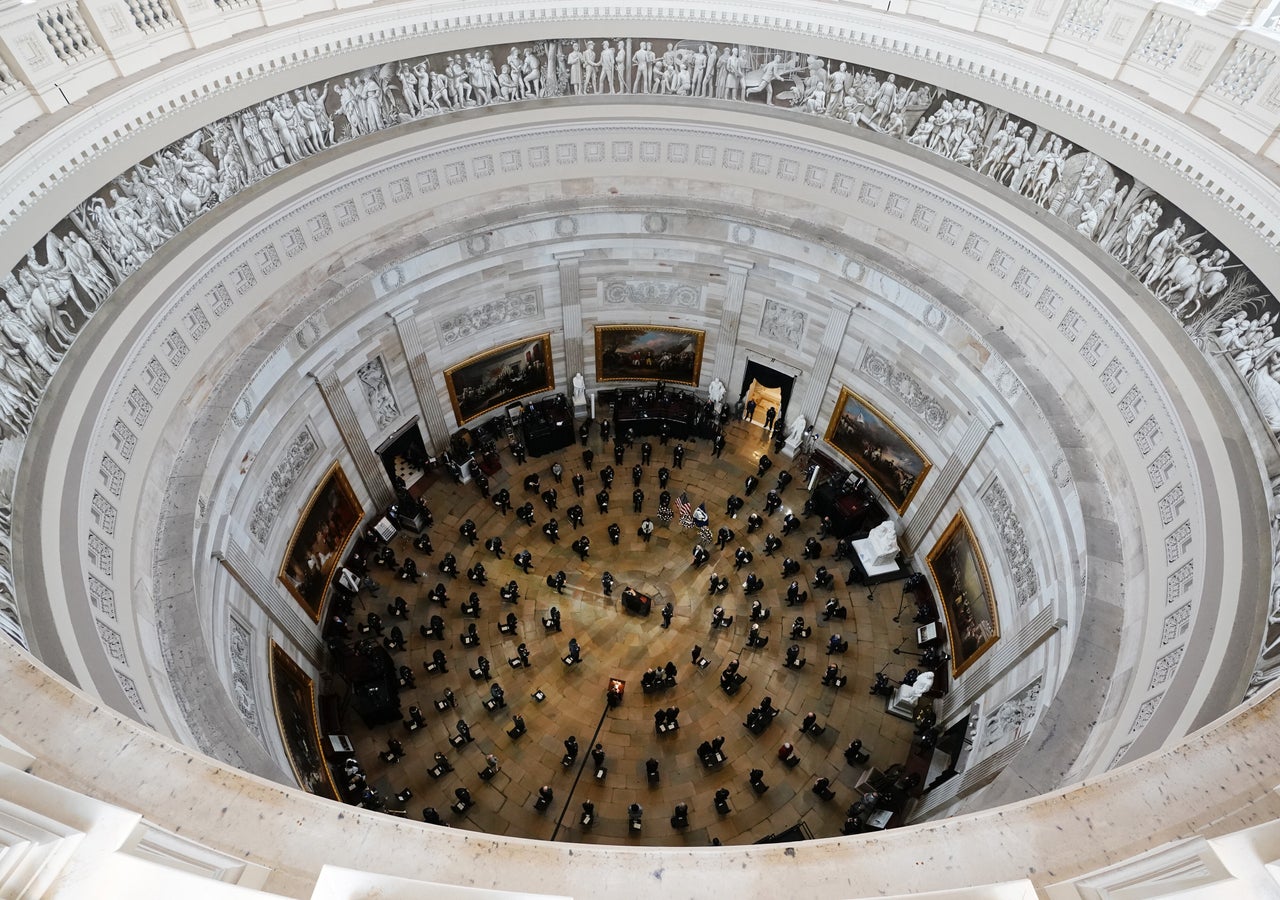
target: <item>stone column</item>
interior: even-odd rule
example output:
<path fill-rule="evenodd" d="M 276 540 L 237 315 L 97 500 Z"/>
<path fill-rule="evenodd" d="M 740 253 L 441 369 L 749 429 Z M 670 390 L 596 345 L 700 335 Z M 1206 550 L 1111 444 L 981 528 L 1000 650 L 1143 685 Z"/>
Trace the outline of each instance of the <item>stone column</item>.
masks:
<path fill-rule="evenodd" d="M 394 323 L 411 377 L 422 418 L 427 440 L 434 454 L 439 455 L 448 449 L 450 437 L 450 429 L 434 385 L 431 369 L 428 363 L 418 322 L 413 310 L 416 304 L 410 304 L 387 313 Z"/>
<path fill-rule="evenodd" d="M 965 433 L 941 469 L 928 475 L 922 493 L 913 500 L 910 514 L 905 521 L 903 540 L 906 553 L 914 554 L 925 535 L 995 429 L 1003 424 L 981 409 L 973 415 Z"/>
<path fill-rule="evenodd" d="M 847 329 L 849 318 L 854 308 L 858 306 L 857 302 L 833 291 L 831 295 L 831 309 L 817 354 L 806 379 L 804 394 L 797 406 L 799 412 L 804 415 L 807 425 L 815 426 Z"/>
<path fill-rule="evenodd" d="M 717 333 L 717 342 L 715 347 L 713 380 L 718 378 L 727 385 L 731 379 L 734 354 L 738 339 L 747 278 L 755 263 L 746 260 L 726 257 L 724 261 L 728 271 L 726 283 L 726 295 Z"/>
<path fill-rule="evenodd" d="M 324 647 L 320 634 L 323 625 L 312 621 L 303 607 L 276 582 L 269 580 L 262 572 L 262 565 L 241 548 L 236 541 L 230 539 L 224 551 L 214 550 L 211 555 L 250 598 L 257 608 L 263 610 L 270 620 L 278 627 L 305 653 L 312 664 L 320 666 L 324 658 Z"/>
<path fill-rule="evenodd" d="M 566 372 L 561 380 L 563 384 L 569 385 L 574 374 L 585 371 L 585 364 L 581 307 L 581 293 L 579 263 L 584 254 L 581 250 L 554 254 L 558 267 L 559 283 Z"/>
<path fill-rule="evenodd" d="M 308 373 L 315 381 L 345 444 L 355 463 L 359 475 L 376 508 L 380 510 L 394 502 L 394 494 L 390 480 L 381 462 L 370 446 L 348 397 L 336 374 L 332 363 L 327 363 L 323 371 Z"/>

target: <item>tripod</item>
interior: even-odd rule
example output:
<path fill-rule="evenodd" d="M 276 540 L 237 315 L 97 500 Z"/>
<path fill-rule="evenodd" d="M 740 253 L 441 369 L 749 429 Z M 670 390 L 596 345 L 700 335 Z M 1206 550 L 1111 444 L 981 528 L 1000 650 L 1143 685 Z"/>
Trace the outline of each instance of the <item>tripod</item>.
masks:
<path fill-rule="evenodd" d="M 917 572 L 912 574 L 904 581 L 900 601 L 898 612 L 893 618 L 894 623 L 899 623 L 905 606 L 907 594 L 911 594 L 913 598 L 918 600 L 917 591 L 924 583 L 924 577 L 921 573 Z"/>

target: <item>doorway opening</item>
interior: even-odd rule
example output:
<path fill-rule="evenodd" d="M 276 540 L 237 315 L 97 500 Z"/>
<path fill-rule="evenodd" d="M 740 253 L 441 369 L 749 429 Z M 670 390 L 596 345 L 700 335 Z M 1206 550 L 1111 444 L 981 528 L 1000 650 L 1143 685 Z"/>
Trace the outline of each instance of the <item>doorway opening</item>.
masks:
<path fill-rule="evenodd" d="M 754 412 L 750 420 L 751 424 L 768 428 L 785 421 L 787 405 L 790 399 L 794 382 L 794 377 L 754 361 L 747 361 L 740 394 L 741 402 L 745 405 L 755 402 Z M 769 409 L 776 410 L 773 418 L 768 415 Z"/>
<path fill-rule="evenodd" d="M 429 455 L 415 417 L 378 449 L 378 454 L 393 484 L 398 485 L 402 481 L 406 489 L 412 489 L 427 472 L 430 462 Z"/>

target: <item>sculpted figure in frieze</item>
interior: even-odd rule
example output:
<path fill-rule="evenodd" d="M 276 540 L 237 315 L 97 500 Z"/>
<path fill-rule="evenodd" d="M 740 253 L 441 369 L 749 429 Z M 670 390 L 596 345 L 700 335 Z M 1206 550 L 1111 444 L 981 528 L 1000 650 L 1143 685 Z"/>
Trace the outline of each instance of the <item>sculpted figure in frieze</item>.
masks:
<path fill-rule="evenodd" d="M 143 159 L 83 202 L 12 270 L 9 307 L 22 309 L 46 351 L 37 362 L 10 342 L 6 380 L 18 397 L 47 365 L 54 365 L 87 318 L 164 243 L 205 212 L 259 180 L 344 141 L 467 108 L 568 95 L 639 93 L 778 107 L 881 133 L 982 175 L 1064 220 L 1074 233 L 1117 260 L 1181 322 L 1198 346 L 1207 348 L 1227 320 L 1244 311 L 1249 321 L 1280 312 L 1280 307 L 1222 245 L 1182 211 L 1129 174 L 1046 129 L 946 89 L 850 62 L 775 47 L 615 36 L 468 49 L 397 60 L 295 88 L 213 122 Z M 1259 385 L 1269 363 L 1248 368 Z"/>

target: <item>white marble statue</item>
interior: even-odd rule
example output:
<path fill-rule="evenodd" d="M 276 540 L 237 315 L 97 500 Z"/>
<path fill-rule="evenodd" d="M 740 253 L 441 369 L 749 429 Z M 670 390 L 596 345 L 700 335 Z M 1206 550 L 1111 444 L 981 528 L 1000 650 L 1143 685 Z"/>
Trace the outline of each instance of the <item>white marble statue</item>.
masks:
<path fill-rule="evenodd" d="M 900 685 L 897 698 L 902 703 L 915 703 L 926 693 L 931 690 L 934 680 L 934 675 L 932 671 L 926 671 L 917 677 L 913 685 Z"/>
<path fill-rule="evenodd" d="M 802 445 L 808 436 L 808 430 L 807 423 L 803 414 L 797 414 L 792 420 L 789 426 L 783 452 L 788 458 L 794 458 L 796 454 L 802 451 Z"/>
<path fill-rule="evenodd" d="M 803 439 L 807 427 L 807 423 L 803 414 L 797 414 L 793 419 L 788 427 L 787 442 L 797 444 Z"/>
<path fill-rule="evenodd" d="M 586 403 L 585 380 L 583 374 L 579 372 L 574 375 L 572 380 L 573 388 L 573 400 L 575 404 Z"/>
<path fill-rule="evenodd" d="M 719 411 L 723 402 L 726 392 L 725 386 L 719 378 L 715 378 L 708 387 L 710 401 L 715 405 L 717 412 Z"/>
<path fill-rule="evenodd" d="M 887 520 L 880 525 L 870 531 L 868 535 L 870 546 L 875 555 L 877 564 L 887 564 L 893 561 L 899 550 L 896 528 L 892 520 Z"/>

